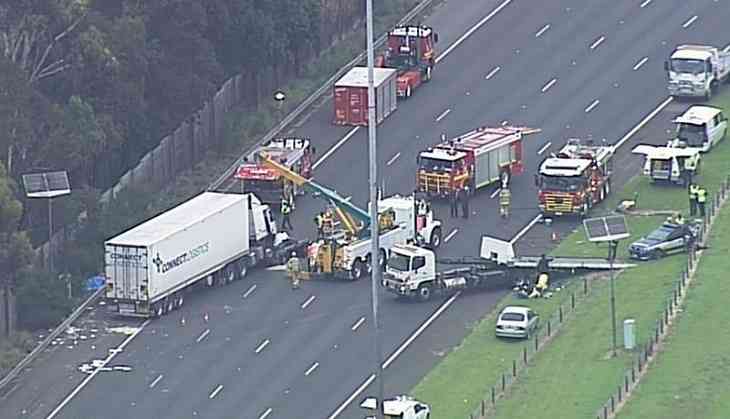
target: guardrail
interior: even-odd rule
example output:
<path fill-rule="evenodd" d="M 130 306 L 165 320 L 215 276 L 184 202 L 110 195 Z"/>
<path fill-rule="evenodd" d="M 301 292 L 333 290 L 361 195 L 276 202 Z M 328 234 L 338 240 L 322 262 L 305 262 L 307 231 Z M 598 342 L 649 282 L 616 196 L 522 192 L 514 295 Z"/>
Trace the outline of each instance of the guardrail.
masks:
<path fill-rule="evenodd" d="M 244 158 L 257 147 L 266 142 L 271 140 L 302 114 L 309 107 L 331 89 L 335 82 L 339 80 L 344 74 L 359 63 L 366 58 L 367 51 L 363 51 L 356 57 L 341 68 L 313 93 L 302 102 L 278 124 L 263 136 L 259 141 L 240 156 L 226 171 L 207 188 L 209 191 L 218 189 L 236 170 L 243 162 Z M 406 23 L 412 19 L 432 3 L 432 0 L 423 0 L 398 21 L 396 25 L 401 25 Z M 384 44 L 387 34 L 383 34 L 375 40 L 373 47 L 378 48 Z"/>
<path fill-rule="evenodd" d="M 89 297 L 42 341 L 35 349 L 26 356 L 5 376 L 0 381 L 0 391 L 21 373 L 20 372 L 24 369 L 48 347 L 52 341 L 67 329 L 83 314 L 87 307 L 94 303 L 103 293 L 107 287 L 102 287 L 97 290 Z"/>

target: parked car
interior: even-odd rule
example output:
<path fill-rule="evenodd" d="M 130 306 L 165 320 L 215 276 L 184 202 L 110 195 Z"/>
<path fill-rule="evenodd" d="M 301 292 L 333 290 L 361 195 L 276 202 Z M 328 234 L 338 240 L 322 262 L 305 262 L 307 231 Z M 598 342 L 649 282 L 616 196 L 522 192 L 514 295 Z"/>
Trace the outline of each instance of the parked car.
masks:
<path fill-rule="evenodd" d="M 645 260 L 658 259 L 673 253 L 678 253 L 686 251 L 689 242 L 696 239 L 699 229 L 699 225 L 695 223 L 687 224 L 679 224 L 667 221 L 658 228 L 648 235 L 633 243 L 628 247 L 629 254 L 632 259 Z"/>
<path fill-rule="evenodd" d="M 506 306 L 500 313 L 497 319 L 496 326 L 496 336 L 508 338 L 522 338 L 529 339 L 532 332 L 536 331 L 539 324 L 539 318 L 538 314 L 528 307 L 522 306 Z"/>

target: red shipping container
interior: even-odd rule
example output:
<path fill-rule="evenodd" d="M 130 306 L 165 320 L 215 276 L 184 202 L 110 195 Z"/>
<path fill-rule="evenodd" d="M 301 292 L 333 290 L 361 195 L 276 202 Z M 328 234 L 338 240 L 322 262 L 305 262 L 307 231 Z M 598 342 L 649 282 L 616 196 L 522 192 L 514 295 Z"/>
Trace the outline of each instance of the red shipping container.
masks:
<path fill-rule="evenodd" d="M 342 125 L 367 125 L 368 117 L 368 86 L 367 67 L 354 67 L 334 84 L 334 123 Z M 374 79 L 376 114 L 376 120 L 378 125 L 397 108 L 396 86 L 397 82 L 397 70 L 388 68 L 374 68 Z"/>

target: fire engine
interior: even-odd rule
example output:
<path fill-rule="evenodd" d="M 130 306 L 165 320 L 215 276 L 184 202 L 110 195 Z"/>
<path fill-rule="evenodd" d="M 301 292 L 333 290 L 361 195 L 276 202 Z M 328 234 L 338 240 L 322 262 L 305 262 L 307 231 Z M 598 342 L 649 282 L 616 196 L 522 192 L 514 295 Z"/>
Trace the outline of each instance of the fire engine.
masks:
<path fill-rule="evenodd" d="M 539 207 L 543 215 L 587 214 L 593 205 L 604 200 L 610 191 L 610 180 L 612 168 L 612 160 L 615 150 L 613 146 L 603 145 L 599 146 L 595 145 L 589 140 L 583 145 L 579 139 L 570 139 L 566 145 L 556 154 L 544 160 L 540 166 L 539 173 L 536 177 L 536 185 L 539 189 L 538 197 L 539 201 Z"/>
<path fill-rule="evenodd" d="M 434 46 L 438 41 L 438 36 L 430 27 L 414 25 L 404 25 L 395 28 L 387 34 L 385 54 L 378 56 L 376 67 L 390 67 L 398 70 L 396 96 L 407 98 L 411 96 L 414 89 L 418 88 L 422 83 L 430 81 L 436 57 Z"/>
<path fill-rule="evenodd" d="M 241 180 L 241 193 L 254 193 L 264 203 L 271 205 L 280 205 L 282 200 L 285 196 L 293 201 L 294 197 L 302 193 L 297 186 L 283 177 L 278 172 L 263 164 L 260 159 L 261 152 L 270 158 L 282 164 L 289 169 L 306 178 L 310 177 L 314 154 L 314 148 L 310 145 L 310 140 L 305 138 L 288 137 L 274 139 L 255 150 L 237 170 L 234 177 Z"/>
<path fill-rule="evenodd" d="M 416 182 L 418 191 L 429 195 L 446 197 L 453 191 L 469 186 L 471 192 L 500 180 L 506 185 L 512 175 L 518 175 L 523 172 L 522 151 L 522 143 L 523 135 L 540 132 L 540 129 L 520 127 L 503 126 L 494 128 L 481 127 L 449 140 L 443 134 L 441 143 L 419 153 Z"/>

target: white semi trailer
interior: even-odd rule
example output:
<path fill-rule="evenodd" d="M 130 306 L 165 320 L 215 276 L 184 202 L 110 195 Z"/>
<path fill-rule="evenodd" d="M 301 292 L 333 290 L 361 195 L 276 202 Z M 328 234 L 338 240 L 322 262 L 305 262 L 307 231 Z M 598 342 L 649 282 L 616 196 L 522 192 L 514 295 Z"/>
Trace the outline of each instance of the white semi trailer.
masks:
<path fill-rule="evenodd" d="M 249 267 L 271 260 L 281 261 L 292 242 L 285 233 L 279 233 L 269 207 L 258 200 L 254 195 L 205 192 L 105 242 L 106 301 L 110 311 L 121 315 L 147 317 L 160 316 L 181 306 L 187 289 L 198 282 L 207 286 L 222 285 L 244 277 Z"/>

